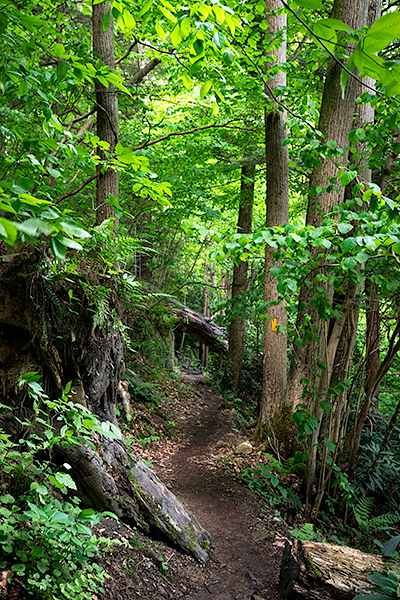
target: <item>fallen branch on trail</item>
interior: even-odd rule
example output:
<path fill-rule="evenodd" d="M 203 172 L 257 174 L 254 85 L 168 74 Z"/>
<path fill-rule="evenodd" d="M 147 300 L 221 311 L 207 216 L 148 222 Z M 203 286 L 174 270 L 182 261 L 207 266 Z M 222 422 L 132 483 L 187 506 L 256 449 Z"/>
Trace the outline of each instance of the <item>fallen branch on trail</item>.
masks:
<path fill-rule="evenodd" d="M 227 334 L 211 320 L 196 312 L 180 304 L 172 299 L 169 299 L 169 303 L 175 305 L 171 313 L 179 320 L 175 328 L 179 330 L 187 333 L 200 341 L 216 352 L 222 354 L 226 354 L 228 350 L 228 342 L 225 338 Z"/>
<path fill-rule="evenodd" d="M 381 556 L 368 554 L 352 548 L 330 544 L 297 540 L 293 543 L 286 542 L 281 566 L 279 592 L 282 598 L 303 598 L 309 600 L 352 600 L 358 594 L 364 592 L 366 587 L 372 586 L 367 576 L 374 572 L 384 570 L 384 562 Z"/>

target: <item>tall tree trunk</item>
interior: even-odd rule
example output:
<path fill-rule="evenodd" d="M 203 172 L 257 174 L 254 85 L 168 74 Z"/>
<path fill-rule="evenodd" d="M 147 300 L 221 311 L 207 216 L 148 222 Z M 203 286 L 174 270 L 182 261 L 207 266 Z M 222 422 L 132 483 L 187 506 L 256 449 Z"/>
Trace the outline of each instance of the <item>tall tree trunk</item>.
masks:
<path fill-rule="evenodd" d="M 353 309 L 356 290 L 355 284 L 349 280 L 341 308 L 341 315 L 329 328 L 327 321 L 320 316 L 313 300 L 316 288 L 322 284 L 310 277 L 312 285 L 303 285 L 300 292 L 296 329 L 304 332 L 301 346 L 294 345 L 287 388 L 288 401 L 294 409 L 300 402 L 304 402 L 319 421 L 318 427 L 310 437 L 308 448 L 307 493 L 306 503 L 310 503 L 316 473 L 318 444 L 323 411 L 319 402 L 326 399 L 330 385 L 335 358 L 346 323 Z M 359 83 L 352 77 L 348 79 L 344 96 L 340 87 L 341 67 L 332 57 L 328 66 L 325 80 L 318 127 L 324 137 L 324 142 L 334 140 L 339 148 L 346 148 L 352 126 Z M 348 155 L 347 150 L 342 157 L 335 157 L 334 161 L 330 159 L 320 159 L 319 165 L 314 168 L 311 177 L 311 194 L 309 198 L 307 214 L 307 224 L 316 227 L 321 225 L 326 214 L 330 212 L 334 206 L 342 202 L 345 190 L 339 184 L 334 188 L 331 183 L 337 179 L 337 163 L 347 165 Z M 367 0 L 335 0 L 332 17 L 347 23 L 350 27 L 357 30 L 366 25 L 369 4 Z M 333 300 L 333 290 L 326 285 L 325 296 L 330 306 Z M 319 195 L 312 195 L 317 186 L 324 188 L 324 192 Z M 311 255 L 318 264 L 317 255 L 318 250 L 310 248 Z"/>
<path fill-rule="evenodd" d="M 204 274 L 203 278 L 205 285 L 203 289 L 202 308 L 202 313 L 206 318 L 210 317 L 209 299 L 210 295 L 210 290 L 207 285 L 209 282 L 210 268 L 210 264 L 205 260 L 204 269 Z M 202 342 L 201 349 L 201 362 L 204 369 L 208 369 L 208 346 Z"/>
<path fill-rule="evenodd" d="M 95 85 L 97 121 L 97 134 L 100 140 L 108 143 L 109 147 L 107 153 L 99 146 L 98 153 L 102 162 L 97 168 L 98 172 L 96 192 L 96 224 L 101 224 L 104 220 L 115 217 L 115 210 L 109 203 L 110 195 L 118 199 L 119 193 L 119 180 L 118 171 L 106 167 L 107 155 L 113 153 L 118 142 L 118 99 L 116 91 L 110 85 L 108 89 L 96 79 Z M 94 54 L 109 68 L 115 69 L 114 37 L 113 30 L 113 19 L 110 3 L 102 2 L 92 6 L 92 42 Z M 103 21 L 108 12 L 111 16 L 107 30 L 103 34 Z"/>
<path fill-rule="evenodd" d="M 287 325 L 286 304 L 281 299 L 277 289 L 277 279 L 270 274 L 270 270 L 276 263 L 274 256 L 274 249 L 267 245 L 265 251 L 264 301 L 269 303 L 268 316 L 264 323 L 263 392 L 259 418 L 255 434 L 260 440 L 271 433 L 271 429 L 275 428 L 275 436 L 281 428 L 282 438 L 290 434 L 286 427 L 278 427 L 274 421 L 281 418 L 284 405 L 287 376 Z M 265 110 L 266 181 L 266 227 L 282 226 L 288 222 L 288 181 L 289 177 L 288 158 L 288 147 L 284 145 L 287 135 L 285 126 L 287 114 L 279 110 L 274 99 L 274 90 L 286 86 L 286 74 L 280 70 L 266 84 L 265 93 L 270 96 L 275 105 L 272 110 L 267 106 Z M 270 26 L 266 33 L 280 43 L 279 48 L 273 50 L 274 62 L 265 63 L 265 72 L 277 63 L 286 63 L 286 14 L 276 14 L 281 5 L 280 0 L 266 0 L 266 15 Z"/>
<path fill-rule="evenodd" d="M 248 278 L 248 261 L 239 261 L 239 264 L 234 264 L 232 287 L 232 306 L 233 316 L 229 330 L 229 359 L 232 370 L 234 391 L 238 389 L 242 372 L 245 330 L 245 320 L 240 311 L 240 300 L 244 295 L 247 290 Z M 239 234 L 251 234 L 254 197 L 254 186 L 255 164 L 247 162 L 242 165 L 241 172 L 241 188 L 237 230 Z"/>
<path fill-rule="evenodd" d="M 327 342 L 327 334 L 326 321 L 320 318 L 316 309 L 311 303 L 317 283 L 311 286 L 302 285 L 298 307 L 303 307 L 298 312 L 296 330 L 301 331 L 306 318 L 309 323 L 308 330 L 313 329 L 313 339 L 308 340 L 306 334 L 303 338 L 303 344 L 299 346 L 294 345 L 288 380 L 287 393 L 288 402 L 295 408 L 303 399 L 303 379 L 311 383 L 315 381 L 315 373 L 319 371 L 318 363 L 326 364 Z M 349 77 L 343 98 L 340 84 L 341 68 L 336 61 L 331 58 L 328 67 L 324 87 L 318 128 L 323 134 L 325 141 L 335 140 L 339 148 L 348 147 L 348 136 L 351 131 L 358 88 L 356 79 Z M 307 214 L 307 224 L 317 227 L 321 225 L 325 216 L 337 204 L 343 201 L 344 191 L 339 182 L 337 189 L 327 190 L 318 196 L 310 195 Z M 366 24 L 368 4 L 367 0 L 335 0 L 332 17 L 346 22 L 351 28 L 359 29 Z M 335 160 L 322 159 L 311 175 L 311 190 L 317 186 L 330 189 L 331 179 L 337 177 L 336 163 L 347 164 L 348 152 L 342 157 L 335 157 Z M 328 300 L 332 301 L 332 293 L 327 289 Z"/>

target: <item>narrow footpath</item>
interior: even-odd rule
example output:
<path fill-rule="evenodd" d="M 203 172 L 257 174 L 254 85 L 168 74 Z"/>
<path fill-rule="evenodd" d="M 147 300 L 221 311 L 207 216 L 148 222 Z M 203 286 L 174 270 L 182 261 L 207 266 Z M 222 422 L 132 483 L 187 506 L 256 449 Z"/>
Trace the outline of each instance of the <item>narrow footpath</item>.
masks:
<path fill-rule="evenodd" d="M 214 456 L 229 437 L 233 424 L 232 411 L 224 409 L 224 400 L 205 386 L 203 376 L 188 374 L 186 379 L 199 394 L 198 410 L 182 415 L 176 426 L 179 440 L 174 452 L 166 453 L 162 458 L 154 460 L 154 466 L 158 475 L 210 533 L 213 539 L 213 547 L 210 560 L 201 571 L 201 575 L 187 599 L 194 600 L 279 600 L 277 588 L 282 549 L 280 544 L 274 544 L 276 530 L 279 529 L 279 522 L 262 500 L 254 496 L 235 476 L 218 464 Z"/>

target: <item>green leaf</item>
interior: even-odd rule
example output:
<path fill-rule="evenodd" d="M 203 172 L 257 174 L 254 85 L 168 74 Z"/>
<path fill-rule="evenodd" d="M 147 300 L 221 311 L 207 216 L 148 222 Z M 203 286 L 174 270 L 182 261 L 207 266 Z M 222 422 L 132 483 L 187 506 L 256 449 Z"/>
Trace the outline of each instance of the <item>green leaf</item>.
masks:
<path fill-rule="evenodd" d="M 203 55 L 204 53 L 204 41 L 201 39 L 197 38 L 193 44 L 193 47 L 197 56 L 199 57 Z"/>
<path fill-rule="evenodd" d="M 59 473 L 55 473 L 55 478 L 57 482 L 59 488 L 67 487 L 70 489 L 76 490 L 77 488 L 75 483 L 71 476 L 69 474 L 62 472 L 57 472 Z"/>
<path fill-rule="evenodd" d="M 357 246 L 357 242 L 355 238 L 347 238 L 341 243 L 340 247 L 343 253 L 344 251 L 344 253 L 348 252 Z"/>
<path fill-rule="evenodd" d="M 13 496 L 9 494 L 5 494 L 5 495 L 0 496 L 0 502 L 3 503 L 13 503 L 15 502 L 15 498 Z"/>
<path fill-rule="evenodd" d="M 326 439 L 324 441 L 326 446 L 330 452 L 335 452 L 336 448 L 336 444 L 330 440 Z M 332 408 L 331 404 L 330 407 Z"/>
<path fill-rule="evenodd" d="M 54 256 L 57 260 L 64 261 L 66 257 L 66 246 L 60 242 L 57 238 L 53 237 L 50 240 L 50 247 L 52 251 Z"/>
<path fill-rule="evenodd" d="M 225 37 L 222 33 L 216 31 L 212 38 L 212 41 L 217 48 L 220 49 L 224 46 L 226 42 L 226 38 Z"/>
<path fill-rule="evenodd" d="M 91 234 L 82 228 L 76 225 L 75 223 L 67 221 L 62 221 L 64 222 L 60 222 L 60 226 L 68 233 L 73 236 L 81 239 L 90 238 Z"/>
<path fill-rule="evenodd" d="M 382 554 L 385 558 L 389 556 L 395 551 L 399 544 L 400 540 L 400 536 L 397 536 L 393 537 L 385 543 L 382 549 Z"/>
<path fill-rule="evenodd" d="M 330 412 L 331 411 L 333 407 L 332 406 L 328 401 L 323 400 L 319 402 L 322 409 L 326 412 Z"/>
<path fill-rule="evenodd" d="M 190 89 L 192 85 L 192 80 L 190 76 L 188 75 L 186 71 L 184 71 L 182 75 L 182 81 L 184 85 L 187 89 Z"/>
<path fill-rule="evenodd" d="M 13 246 L 17 238 L 18 230 L 17 225 L 7 219 L 3 217 L 0 217 L 0 237 L 7 243 Z"/>
<path fill-rule="evenodd" d="M 0 13 L 0 36 L 6 29 L 8 24 L 8 20 L 6 16 L 2 13 Z"/>
<path fill-rule="evenodd" d="M 102 32 L 104 35 L 106 31 L 107 31 L 110 24 L 110 22 L 111 12 L 109 11 L 104 15 L 102 25 Z"/>
<path fill-rule="evenodd" d="M 128 31 L 134 31 L 136 27 L 136 22 L 134 18 L 129 10 L 124 10 L 123 13 L 123 19 L 125 26 Z"/>
<path fill-rule="evenodd" d="M 212 82 L 209 80 L 208 80 L 201 86 L 200 91 L 200 98 L 203 100 L 211 88 L 212 86 Z"/>
<path fill-rule="evenodd" d="M 41 234 L 47 235 L 51 235 L 54 231 L 53 225 L 39 218 L 31 218 L 24 221 L 18 225 L 18 229 L 22 232 L 30 236 L 35 237 Z"/>
<path fill-rule="evenodd" d="M 353 229 L 353 225 L 349 223 L 345 223 L 341 222 L 342 223 L 338 223 L 338 231 L 343 234 L 347 234 L 348 233 Z"/>
<path fill-rule="evenodd" d="M 390 42 L 400 37 L 400 11 L 396 10 L 387 13 L 375 21 L 361 41 L 361 45 L 364 51 L 369 53 L 378 52 L 387 47 Z"/>
<path fill-rule="evenodd" d="M 172 31 L 170 35 L 171 36 L 171 40 L 174 46 L 176 47 L 181 43 L 182 39 L 181 30 L 178 23 L 177 23 Z"/>
<path fill-rule="evenodd" d="M 67 73 L 68 69 L 68 63 L 64 61 L 61 61 L 57 66 L 56 73 L 57 71 L 57 78 L 59 81 L 63 79 Z"/>
<path fill-rule="evenodd" d="M 75 240 L 63 236 L 58 238 L 63 245 L 69 248 L 77 250 L 81 250 L 84 248 L 83 247 L 80 243 Z"/>
<path fill-rule="evenodd" d="M 223 53 L 223 62 L 228 65 L 231 65 L 235 60 L 235 55 L 233 51 L 230 48 L 226 48 Z"/>
<path fill-rule="evenodd" d="M 337 41 L 337 35 L 335 29 L 325 25 L 320 20 L 314 24 L 313 29 L 314 34 L 318 39 L 318 44 L 322 47 L 326 47 L 329 51 L 334 52 Z"/>
<path fill-rule="evenodd" d="M 163 29 L 159 23 L 157 22 L 156 21 L 155 28 L 157 33 L 160 38 L 165 42 L 166 40 L 166 35 Z"/>
<path fill-rule="evenodd" d="M 341 177 L 340 176 L 340 181 L 343 187 L 344 187 L 350 183 L 357 175 L 357 171 L 353 171 L 349 170 L 350 171 L 345 171 Z"/>
<path fill-rule="evenodd" d="M 343 261 L 342 265 L 345 270 L 351 270 L 355 268 L 357 264 L 357 260 L 355 258 L 349 257 L 351 258 L 347 258 Z"/>
<path fill-rule="evenodd" d="M 321 0 L 294 0 L 294 3 L 299 6 L 303 8 L 307 8 L 309 9 L 316 10 L 325 9 Z"/>
<path fill-rule="evenodd" d="M 325 26 L 336 30 L 345 31 L 353 31 L 350 27 L 350 26 L 343 22 L 339 20 L 330 18 L 325 18 L 327 19 L 323 19 L 319 20 L 319 23 Z"/>
<path fill-rule="evenodd" d="M 162 12 L 165 17 L 174 23 L 178 22 L 177 21 L 176 17 L 168 10 L 162 6 L 159 6 L 160 11 Z"/>

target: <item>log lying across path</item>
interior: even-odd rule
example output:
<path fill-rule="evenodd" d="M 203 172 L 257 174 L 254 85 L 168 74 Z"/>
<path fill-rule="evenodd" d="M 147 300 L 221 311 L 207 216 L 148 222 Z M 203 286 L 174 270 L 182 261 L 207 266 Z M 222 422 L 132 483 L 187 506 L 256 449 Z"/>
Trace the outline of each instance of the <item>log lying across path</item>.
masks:
<path fill-rule="evenodd" d="M 385 569 L 384 561 L 381 557 L 368 554 L 352 548 L 330 544 L 296 540 L 292 543 L 286 542 L 281 568 L 279 590 L 281 597 L 285 599 L 330 600 L 352 600 L 359 593 L 365 592 L 365 588 L 372 586 L 367 576 L 376 571 L 381 571 Z"/>
<path fill-rule="evenodd" d="M 191 309 L 180 304 L 172 299 L 169 299 L 168 303 L 173 305 L 172 313 L 178 320 L 176 328 L 194 337 L 216 352 L 222 354 L 226 354 L 228 350 L 228 343 L 225 332 L 220 328 L 210 319 L 205 317 L 201 314 L 196 312 Z"/>

